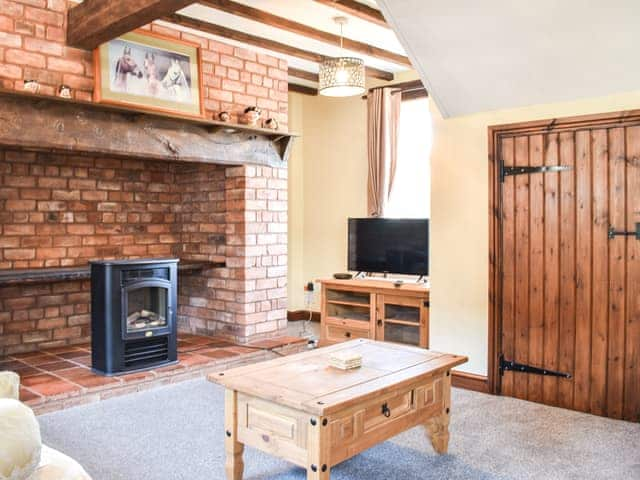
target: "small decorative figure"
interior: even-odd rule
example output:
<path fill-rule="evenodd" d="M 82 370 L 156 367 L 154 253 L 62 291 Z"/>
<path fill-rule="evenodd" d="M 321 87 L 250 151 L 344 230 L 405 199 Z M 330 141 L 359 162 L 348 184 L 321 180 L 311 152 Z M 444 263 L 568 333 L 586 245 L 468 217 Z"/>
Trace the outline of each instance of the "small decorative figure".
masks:
<path fill-rule="evenodd" d="M 70 99 L 72 97 L 71 93 L 72 91 L 70 87 L 66 85 L 60 85 L 58 91 L 58 96 L 62 98 Z"/>
<path fill-rule="evenodd" d="M 278 121 L 274 118 L 268 118 L 264 123 L 264 127 L 273 130 L 278 130 L 279 126 Z"/>
<path fill-rule="evenodd" d="M 262 113 L 260 109 L 254 106 L 250 106 L 252 107 L 247 107 L 244 111 L 244 117 L 243 115 L 244 122 L 248 125 L 253 126 L 257 125 Z"/>
<path fill-rule="evenodd" d="M 223 111 L 218 113 L 218 119 L 223 122 L 228 122 L 230 119 L 230 115 L 228 111 Z"/>
<path fill-rule="evenodd" d="M 30 79 L 26 79 L 28 80 L 24 80 L 24 82 L 23 89 L 28 92 L 36 94 L 38 93 L 40 89 L 40 85 L 38 81 Z"/>

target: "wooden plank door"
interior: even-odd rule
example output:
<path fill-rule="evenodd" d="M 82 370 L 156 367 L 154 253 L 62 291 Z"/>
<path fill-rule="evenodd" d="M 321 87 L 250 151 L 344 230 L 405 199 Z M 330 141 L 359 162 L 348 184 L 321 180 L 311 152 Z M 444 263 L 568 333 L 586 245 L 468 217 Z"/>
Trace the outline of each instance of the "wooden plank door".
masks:
<path fill-rule="evenodd" d="M 498 375 L 497 388 L 500 394 L 605 416 L 640 422 L 640 239 L 635 236 L 636 224 L 640 222 L 640 120 L 628 115 L 606 122 L 607 117 L 590 117 L 584 121 L 568 120 L 538 128 L 527 125 L 508 126 L 495 132 L 493 148 L 502 176 L 496 180 L 498 237 L 496 261 L 498 285 L 496 302 L 498 354 L 503 356 L 505 369 Z M 536 169 L 519 172 L 508 167 L 558 167 L 567 167 L 561 171 Z M 567 374 L 571 377 L 537 374 L 535 368 Z M 629 232 L 625 235 L 610 234 L 612 229 L 616 232 Z"/>

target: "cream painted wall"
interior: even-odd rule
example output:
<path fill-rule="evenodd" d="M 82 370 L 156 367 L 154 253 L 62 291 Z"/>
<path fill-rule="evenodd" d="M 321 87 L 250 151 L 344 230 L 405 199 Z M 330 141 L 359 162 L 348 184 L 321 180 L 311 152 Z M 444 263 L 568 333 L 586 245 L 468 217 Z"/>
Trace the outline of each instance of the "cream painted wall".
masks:
<path fill-rule="evenodd" d="M 359 97 L 339 99 L 290 93 L 289 98 L 290 120 L 289 129 L 302 133 L 302 142 L 297 144 L 291 156 L 289 171 L 289 298 L 289 310 L 305 309 L 303 288 L 306 282 L 328 277 L 334 273 L 346 271 L 346 241 L 348 216 L 366 216 L 366 191 L 367 169 L 366 146 L 366 102 Z M 320 292 L 316 292 L 314 310 L 319 310 L 318 300 Z M 294 252 L 302 255 L 298 258 Z"/>
<path fill-rule="evenodd" d="M 431 160 L 432 189 L 431 194 L 431 326 L 430 330 L 431 348 L 469 356 L 471 360 L 459 370 L 483 375 L 487 374 L 488 274 L 488 155 L 487 128 L 491 125 L 574 115 L 640 108 L 640 91 L 586 100 L 491 112 L 444 120 L 432 103 L 434 138 Z M 346 218 L 366 215 L 366 103 L 358 98 L 336 99 L 293 94 L 289 96 L 290 128 L 303 134 L 291 156 L 289 210 L 289 310 L 304 309 L 303 285 L 306 281 L 324 277 L 346 269 Z"/>

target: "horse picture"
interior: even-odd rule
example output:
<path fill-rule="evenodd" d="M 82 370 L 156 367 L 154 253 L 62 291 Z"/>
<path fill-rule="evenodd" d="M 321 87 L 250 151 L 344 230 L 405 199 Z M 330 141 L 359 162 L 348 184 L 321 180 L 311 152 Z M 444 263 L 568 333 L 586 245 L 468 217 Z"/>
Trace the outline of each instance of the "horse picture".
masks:
<path fill-rule="evenodd" d="M 125 92 L 127 91 L 127 76 L 130 75 L 138 76 L 139 79 L 143 76 L 139 69 L 137 64 L 131 54 L 131 47 L 125 46 L 121 57 L 116 60 L 114 79 L 114 86 L 118 89 Z"/>
<path fill-rule="evenodd" d="M 99 67 L 96 77 L 100 77 L 98 96 L 99 100 L 114 103 L 132 103 L 150 108 L 184 112 L 197 115 L 201 114 L 199 54 L 197 45 L 184 44 L 173 39 L 164 39 L 141 32 L 132 32 L 100 46 L 97 52 Z"/>

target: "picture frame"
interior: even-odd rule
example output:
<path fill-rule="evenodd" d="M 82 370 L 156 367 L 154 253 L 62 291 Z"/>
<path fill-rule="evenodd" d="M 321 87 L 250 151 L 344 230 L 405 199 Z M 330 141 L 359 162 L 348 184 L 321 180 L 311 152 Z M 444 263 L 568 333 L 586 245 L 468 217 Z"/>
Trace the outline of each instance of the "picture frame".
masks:
<path fill-rule="evenodd" d="M 94 75 L 95 81 L 94 100 L 99 103 L 135 107 L 141 109 L 175 115 L 200 118 L 204 116 L 202 73 L 200 45 L 142 30 L 136 30 L 102 44 L 94 52 Z"/>

